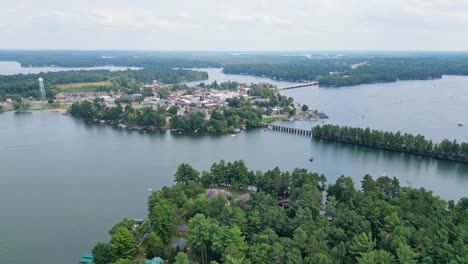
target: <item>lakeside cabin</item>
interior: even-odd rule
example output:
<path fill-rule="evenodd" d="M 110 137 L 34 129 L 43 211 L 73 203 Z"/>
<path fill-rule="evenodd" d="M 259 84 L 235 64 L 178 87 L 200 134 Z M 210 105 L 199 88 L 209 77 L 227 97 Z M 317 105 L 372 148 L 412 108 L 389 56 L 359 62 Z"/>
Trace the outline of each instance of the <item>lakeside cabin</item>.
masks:
<path fill-rule="evenodd" d="M 187 252 L 189 249 L 188 244 L 188 240 L 184 238 L 177 238 L 172 245 L 172 248 L 177 251 Z"/>
<path fill-rule="evenodd" d="M 189 228 L 188 226 L 184 224 L 185 225 L 180 225 L 177 227 L 178 235 L 180 236 L 184 236 L 188 234 Z"/>
<path fill-rule="evenodd" d="M 159 257 L 155 257 L 155 258 L 148 260 L 145 261 L 145 264 L 163 264 L 164 262 L 164 260 L 163 259 Z"/>

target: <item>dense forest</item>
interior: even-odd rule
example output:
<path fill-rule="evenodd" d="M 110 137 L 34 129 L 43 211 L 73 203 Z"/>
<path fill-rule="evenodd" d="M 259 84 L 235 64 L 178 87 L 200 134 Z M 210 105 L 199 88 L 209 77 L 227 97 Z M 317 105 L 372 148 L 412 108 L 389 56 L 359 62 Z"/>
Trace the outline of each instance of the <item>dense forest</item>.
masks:
<path fill-rule="evenodd" d="M 421 155 L 464 162 L 468 162 L 468 142 L 458 143 L 456 140 L 450 141 L 446 139 L 439 143 L 434 143 L 423 136 L 419 134 L 415 136 L 411 134 L 396 132 L 397 133 L 372 130 L 368 128 L 356 128 L 344 126 L 342 127 L 334 125 L 324 125 L 322 126 L 316 126 L 312 128 L 313 137 L 317 139 L 323 139 L 343 142 L 368 146 L 391 150 L 404 152 Z"/>
<path fill-rule="evenodd" d="M 244 74 L 269 77 L 274 79 L 292 81 L 294 82 L 298 81 L 315 80 L 319 76 L 326 76 L 331 72 L 348 70 L 350 66 L 343 64 L 339 64 L 333 60 L 325 59 L 320 59 L 316 60 L 311 60 L 303 62 L 293 62 L 269 64 L 226 64 L 223 70 L 225 74 Z"/>
<path fill-rule="evenodd" d="M 220 67 L 220 64 L 204 54 L 193 54 L 185 52 L 178 52 L 174 53 L 168 52 L 123 51 L 60 51 L 0 51 L 0 61 L 18 61 L 24 67 L 32 66 L 35 67 L 52 66 L 67 67 L 83 67 L 106 66 L 110 65 L 128 67 L 133 66 L 137 67 L 164 68 L 190 68 L 195 67 L 199 68 L 204 67 Z"/>
<path fill-rule="evenodd" d="M 421 80 L 441 78 L 444 75 L 468 75 L 468 58 L 380 58 L 368 60 L 367 64 L 352 70 L 350 70 L 326 76 L 319 81 L 321 86 L 343 86 L 381 82 L 394 82 L 398 80 Z"/>
<path fill-rule="evenodd" d="M 444 75 L 468 75 L 468 57 L 464 56 L 458 57 L 431 57 L 427 58 L 423 57 L 404 57 L 400 58 L 390 57 L 369 58 L 365 57 L 359 58 L 342 58 L 312 59 L 306 61 L 283 63 L 229 64 L 224 67 L 224 72 L 232 74 L 247 74 L 261 76 L 266 76 L 275 79 L 294 81 L 319 80 L 319 86 L 344 86 L 382 82 L 394 82 L 398 80 L 422 80 L 440 78 Z"/>
<path fill-rule="evenodd" d="M 152 193 L 148 199 L 148 219 L 141 224 L 127 218 L 115 225 L 109 232 L 112 238 L 109 243 L 99 242 L 93 250 L 95 264 L 122 263 L 144 263 L 144 258 L 162 257 L 167 263 L 186 264 L 190 263 L 213 264 L 217 263 L 240 264 L 268 263 L 273 264 L 306 264 L 359 263 L 363 264 L 424 263 L 468 263 L 468 198 L 463 198 L 456 202 L 443 200 L 423 188 L 401 187 L 398 179 L 385 176 L 375 179 L 368 175 L 364 176 L 359 190 L 350 177 L 341 176 L 335 182 L 327 186 L 325 176 L 310 172 L 305 169 L 295 169 L 291 172 L 281 171 L 278 167 L 264 172 L 249 170 L 243 161 L 226 162 L 222 160 L 211 166 L 210 170 L 200 172 L 187 164 L 180 164 L 175 173 L 175 185 Z M 322 198 L 326 190 L 326 201 Z M 255 185 L 257 191 L 250 191 Z M 206 188 L 220 188 L 215 190 Z"/>
<path fill-rule="evenodd" d="M 33 74 L 0 75 L 0 100 L 9 97 L 21 96 L 22 97 L 39 97 L 38 78 L 43 78 L 47 96 L 51 98 L 60 91 L 55 85 L 59 84 L 63 84 L 87 82 L 111 81 L 112 85 L 105 87 L 98 87 L 101 89 L 129 89 L 140 88 L 141 83 L 151 83 L 154 79 L 164 83 L 176 83 L 190 81 L 207 79 L 209 75 L 205 72 L 178 69 L 146 68 L 141 70 L 110 71 L 106 70 L 92 70 L 88 71 L 84 70 L 78 71 L 52 72 Z"/>

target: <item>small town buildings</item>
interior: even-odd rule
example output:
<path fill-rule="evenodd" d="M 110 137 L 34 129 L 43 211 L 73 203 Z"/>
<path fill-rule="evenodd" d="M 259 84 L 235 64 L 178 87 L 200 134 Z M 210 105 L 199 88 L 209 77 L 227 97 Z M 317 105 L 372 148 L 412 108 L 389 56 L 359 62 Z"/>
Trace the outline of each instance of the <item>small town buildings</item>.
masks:
<path fill-rule="evenodd" d="M 133 102 L 140 100 L 143 97 L 142 94 L 133 94 L 131 95 L 125 94 L 121 96 L 120 95 L 120 100 L 127 100 Z"/>
<path fill-rule="evenodd" d="M 264 82 L 260 82 L 256 84 L 258 87 L 268 87 L 273 86 L 269 83 Z"/>
<path fill-rule="evenodd" d="M 55 95 L 55 99 L 60 100 L 65 100 L 66 99 L 66 95 L 63 93 L 59 93 Z"/>
<path fill-rule="evenodd" d="M 112 100 L 111 96 L 105 95 L 103 95 L 98 98 L 100 98 L 107 102 L 110 102 L 108 101 Z"/>
<path fill-rule="evenodd" d="M 211 110 L 215 108 L 216 106 L 220 106 L 219 105 L 218 103 L 206 103 L 208 104 L 204 104 L 204 107 L 209 110 Z"/>

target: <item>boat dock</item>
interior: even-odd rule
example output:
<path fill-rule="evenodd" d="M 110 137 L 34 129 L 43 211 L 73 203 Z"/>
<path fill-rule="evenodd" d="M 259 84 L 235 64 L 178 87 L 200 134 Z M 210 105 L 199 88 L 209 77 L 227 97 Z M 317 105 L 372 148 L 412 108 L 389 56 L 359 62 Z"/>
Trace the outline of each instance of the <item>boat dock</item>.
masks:
<path fill-rule="evenodd" d="M 310 137 L 312 136 L 312 132 L 313 131 L 299 128 L 294 128 L 278 125 L 276 125 L 264 123 L 262 124 L 262 128 L 266 128 L 271 130 L 281 132 L 288 133 Z"/>

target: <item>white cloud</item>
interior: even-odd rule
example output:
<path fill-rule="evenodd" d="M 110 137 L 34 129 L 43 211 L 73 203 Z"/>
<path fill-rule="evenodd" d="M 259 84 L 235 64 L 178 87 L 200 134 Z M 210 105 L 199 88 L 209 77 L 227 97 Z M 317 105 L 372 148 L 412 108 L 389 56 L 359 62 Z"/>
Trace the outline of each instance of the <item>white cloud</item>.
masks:
<path fill-rule="evenodd" d="M 241 0 L 231 1 L 209 0 L 173 0 L 169 1 L 157 0 L 83 0 L 72 2 L 56 0 L 17 0 L 4 3 L 0 12 L 0 25 L 1 33 L 8 33 L 8 38 L 2 39 L 0 48 L 52 48 L 183 49 L 367 49 L 468 49 L 468 0 L 449 1 L 445 0 L 288 0 Z M 38 36 L 42 36 L 44 41 L 37 43 Z M 442 36 L 444 41 L 436 39 Z"/>
<path fill-rule="evenodd" d="M 146 30 L 165 29 L 179 29 L 194 30 L 200 28 L 200 27 L 194 24 L 180 21 L 182 16 L 184 21 L 191 18 L 187 13 L 179 12 L 177 17 L 170 18 L 166 18 L 152 11 L 139 8 L 102 8 L 100 9 L 94 9 L 89 11 L 89 17 L 96 23 L 104 26 L 116 28 L 125 28 Z"/>
<path fill-rule="evenodd" d="M 228 14 L 220 15 L 219 17 L 224 20 L 228 22 L 232 22 L 253 23 L 260 23 L 268 25 L 287 25 L 292 23 L 287 19 L 282 17 L 280 17 L 271 15 L 261 14 L 254 14 L 250 15 L 244 14 L 226 13 Z"/>

